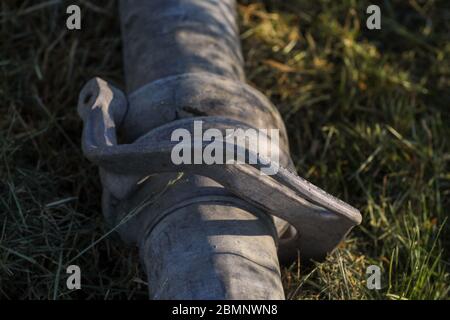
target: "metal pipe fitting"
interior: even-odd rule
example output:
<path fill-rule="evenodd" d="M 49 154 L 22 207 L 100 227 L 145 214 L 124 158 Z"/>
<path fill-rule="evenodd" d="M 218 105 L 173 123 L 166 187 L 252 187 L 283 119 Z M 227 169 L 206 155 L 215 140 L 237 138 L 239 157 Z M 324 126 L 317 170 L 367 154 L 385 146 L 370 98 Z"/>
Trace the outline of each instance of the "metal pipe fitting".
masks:
<path fill-rule="evenodd" d="M 359 223 L 361 218 L 358 211 L 294 174 L 294 167 L 290 158 L 286 130 L 277 109 L 260 93 L 245 83 L 234 0 L 127 0 L 120 3 L 127 95 L 97 77 L 87 83 L 80 94 L 78 110 L 84 122 L 83 137 L 83 150 L 87 158 L 99 165 L 103 190 L 102 205 L 104 215 L 117 229 L 123 239 L 138 246 L 148 279 L 150 298 L 157 299 L 284 299 L 278 259 L 289 260 L 301 253 L 302 257 L 318 259 L 330 252 L 353 226 Z M 182 128 L 195 136 L 195 120 L 203 121 L 203 130 L 214 128 L 222 133 L 231 128 L 279 129 L 280 134 L 277 166 L 278 172 L 274 176 L 260 175 L 261 169 L 272 161 L 256 151 L 271 138 L 258 139 L 257 146 L 224 144 L 224 149 L 237 148 L 258 160 L 252 164 L 174 164 L 170 156 L 174 144 L 170 137 L 174 130 Z M 206 143 L 193 141 L 191 149 L 203 151 Z"/>

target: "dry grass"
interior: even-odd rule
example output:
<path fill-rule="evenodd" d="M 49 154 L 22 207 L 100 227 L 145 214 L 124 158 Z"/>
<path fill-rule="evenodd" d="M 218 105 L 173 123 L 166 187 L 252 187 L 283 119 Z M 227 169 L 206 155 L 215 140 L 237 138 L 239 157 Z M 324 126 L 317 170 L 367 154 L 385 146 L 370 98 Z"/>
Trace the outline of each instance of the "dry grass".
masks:
<path fill-rule="evenodd" d="M 449 242 L 447 218 L 449 211 L 450 183 L 450 93 L 450 10 L 448 1 L 383 1 L 382 31 L 370 31 L 365 28 L 365 10 L 369 1 L 294 0 L 284 1 L 240 1 L 241 28 L 247 75 L 250 82 L 271 98 L 283 114 L 289 131 L 292 154 L 299 172 L 318 185 L 362 209 L 364 222 L 325 263 L 305 269 L 295 264 L 286 268 L 283 277 L 288 297 L 295 299 L 381 299 L 440 299 L 449 297 Z M 145 276 L 140 268 L 135 250 L 127 247 L 113 235 L 91 246 L 108 231 L 100 212 L 100 187 L 95 168 L 84 159 L 79 148 L 81 124 L 75 110 L 77 95 L 83 83 L 95 74 L 122 84 L 120 34 L 114 1 L 79 1 L 83 11 L 83 31 L 71 32 L 64 28 L 66 1 L 2 1 L 0 5 L 0 179 L 0 297 L 26 299 L 123 298 L 138 299 L 147 297 Z M 75 262 L 83 267 L 83 290 L 71 293 L 65 289 L 65 266 L 84 249 L 89 247 Z M 372 263 L 383 268 L 383 289 L 371 292 L 365 286 L 365 269 Z"/>

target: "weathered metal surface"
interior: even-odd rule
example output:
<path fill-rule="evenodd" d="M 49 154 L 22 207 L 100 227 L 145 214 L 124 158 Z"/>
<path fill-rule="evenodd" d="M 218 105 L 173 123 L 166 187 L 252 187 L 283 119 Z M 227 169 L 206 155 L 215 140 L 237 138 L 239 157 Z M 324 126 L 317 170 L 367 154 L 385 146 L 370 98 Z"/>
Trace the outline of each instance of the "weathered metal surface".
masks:
<path fill-rule="evenodd" d="M 123 109 L 119 111 L 113 102 L 111 114 L 103 112 L 98 113 L 94 111 L 90 114 L 82 108 L 80 113 L 85 115 L 85 136 L 83 146 L 86 157 L 97 164 L 111 176 L 115 174 L 133 175 L 138 179 L 152 174 L 168 172 L 181 172 L 208 177 L 219 183 L 237 196 L 242 198 L 263 210 L 288 222 L 298 231 L 297 237 L 284 241 L 283 245 L 299 249 L 306 258 L 320 258 L 335 247 L 350 228 L 360 222 L 360 216 L 357 210 L 282 167 L 278 167 L 278 171 L 274 176 L 262 175 L 259 171 L 270 163 L 269 159 L 252 164 L 227 164 L 226 158 L 221 164 L 174 164 L 171 158 L 172 149 L 179 143 L 170 140 L 172 132 L 176 129 L 186 129 L 194 137 L 194 122 L 201 120 L 203 124 L 203 131 L 212 128 L 222 131 L 225 135 L 226 129 L 240 128 L 244 130 L 249 128 L 246 124 L 232 119 L 219 117 L 196 117 L 173 121 L 150 131 L 131 144 L 115 145 L 115 118 L 121 121 L 127 105 L 122 105 Z M 222 147 L 226 149 L 240 148 L 249 160 L 253 153 L 256 160 L 263 157 L 256 153 L 255 146 L 240 145 L 237 143 L 229 145 L 225 140 Z M 117 89 L 109 90 L 107 84 L 101 80 L 93 79 L 102 90 L 93 91 L 94 84 L 88 83 L 86 94 L 99 97 L 108 96 L 100 91 L 117 92 Z M 189 147 L 195 153 L 198 149 L 201 154 L 209 142 L 192 140 Z M 109 123 L 109 132 L 105 135 L 103 129 L 95 136 L 96 122 Z M 103 116 L 103 121 L 98 121 L 98 115 Z M 88 108 L 93 106 L 88 103 Z"/>
<path fill-rule="evenodd" d="M 351 228 L 360 222 L 359 212 L 295 175 L 289 153 L 286 131 L 278 111 L 263 95 L 245 83 L 233 1 L 176 0 L 134 1 L 121 1 L 121 11 L 126 81 L 129 91 L 127 96 L 100 79 L 92 79 L 80 93 L 79 112 L 84 121 L 83 150 L 88 158 L 99 165 L 103 187 L 103 211 L 109 222 L 120 225 L 118 231 L 124 239 L 138 245 L 147 273 L 151 298 L 170 299 L 279 299 L 284 297 L 281 284 L 277 250 L 282 258 L 288 261 L 299 253 L 306 258 L 320 258 L 332 250 Z M 169 156 L 174 145 L 169 136 L 177 127 L 193 131 L 193 120 L 204 120 L 204 129 L 249 128 L 280 129 L 279 172 L 272 177 L 259 174 L 261 161 L 254 165 L 174 165 Z M 257 151 L 249 146 L 247 154 Z M 121 139 L 117 144 L 118 132 Z M 178 172 L 184 173 L 180 179 Z"/>

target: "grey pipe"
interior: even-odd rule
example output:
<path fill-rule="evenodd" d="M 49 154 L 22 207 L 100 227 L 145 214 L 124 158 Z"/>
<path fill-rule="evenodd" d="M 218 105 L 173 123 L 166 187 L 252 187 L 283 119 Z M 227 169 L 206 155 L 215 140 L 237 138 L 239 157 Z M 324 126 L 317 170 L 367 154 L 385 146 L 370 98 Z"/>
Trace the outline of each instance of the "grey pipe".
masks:
<path fill-rule="evenodd" d="M 145 208 L 139 217 L 151 216 L 166 211 L 165 217 L 143 236 L 133 237 L 139 245 L 141 257 L 147 272 L 150 297 L 158 299 L 284 299 L 276 247 L 277 235 L 271 218 L 227 192 L 224 188 L 212 180 L 201 176 L 185 175 L 157 200 L 158 204 L 155 208 Z M 146 98 L 130 100 L 129 110 L 123 128 L 128 143 L 152 129 L 179 118 L 201 115 L 230 115 L 234 112 L 229 104 L 233 99 L 222 85 L 224 78 L 237 82 L 244 81 L 243 63 L 237 26 L 234 0 L 209 1 L 199 0 L 182 0 L 130 1 L 120 1 L 125 71 L 125 75 L 129 96 L 140 90 L 139 95 Z M 174 178 L 174 174 L 161 174 L 152 178 L 139 190 L 143 194 L 160 191 Z M 171 101 L 159 101 L 162 92 L 169 90 L 181 96 L 184 90 L 189 90 L 193 102 L 175 98 Z M 256 127 L 273 128 L 277 123 L 260 124 L 260 120 L 253 121 L 252 109 L 246 114 L 233 116 Z M 123 228 L 124 237 L 128 239 L 131 228 Z M 148 83 L 154 83 L 152 90 L 145 91 Z M 141 123 L 143 119 L 150 119 L 145 126 Z"/>
<path fill-rule="evenodd" d="M 278 255 L 285 260 L 293 259 L 300 252 L 303 258 L 320 258 L 332 250 L 352 227 L 360 222 L 361 217 L 358 211 L 294 174 L 285 127 L 277 110 L 263 95 L 245 83 L 242 58 L 236 21 L 234 0 L 153 0 L 129 0 L 120 2 L 127 95 L 97 77 L 87 83 L 80 94 L 78 109 L 84 122 L 83 137 L 83 151 L 89 159 L 99 165 L 103 189 L 102 206 L 105 217 L 115 226 L 124 240 L 137 245 L 148 277 L 150 299 L 283 299 Z M 260 165 L 192 165 L 176 166 L 170 160 L 170 133 L 177 128 L 192 130 L 192 119 L 202 119 L 211 128 L 250 128 L 279 129 L 279 171 L 272 179 L 256 173 Z M 238 146 L 252 154 L 253 147 Z"/>

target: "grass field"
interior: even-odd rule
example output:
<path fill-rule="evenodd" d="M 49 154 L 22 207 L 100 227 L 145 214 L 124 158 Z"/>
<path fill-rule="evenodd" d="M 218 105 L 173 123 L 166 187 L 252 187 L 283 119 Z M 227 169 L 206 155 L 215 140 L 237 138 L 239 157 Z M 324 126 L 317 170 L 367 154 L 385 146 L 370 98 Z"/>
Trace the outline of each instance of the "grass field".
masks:
<path fill-rule="evenodd" d="M 446 0 L 400 0 L 372 1 L 380 4 L 382 11 L 382 30 L 367 30 L 365 25 L 367 1 L 297 0 L 281 1 L 239 1 L 241 31 L 248 81 L 267 95 L 279 108 L 287 124 L 292 154 L 299 173 L 321 187 L 359 208 L 363 215 L 363 222 L 323 264 L 305 268 L 296 263 L 283 269 L 283 276 L 287 297 L 293 299 L 448 299 L 450 287 L 450 244 L 448 215 L 450 207 L 450 3 Z M 102 237 L 109 231 L 100 212 L 100 186 L 96 168 L 83 158 L 80 147 L 81 123 L 76 113 L 77 94 L 85 81 L 97 75 L 123 85 L 119 21 L 115 1 L 79 1 L 83 14 L 81 31 L 68 31 L 65 27 L 65 9 L 70 2 L 52 1 L 1 1 L 0 9 L 0 299 L 147 298 L 146 280 L 138 260 L 136 249 L 125 246 L 115 234 Z M 83 267 L 83 290 L 69 292 L 65 285 L 65 267 L 73 262 Z M 373 264 L 382 267 L 382 290 L 368 290 L 365 283 L 367 266 Z"/>

